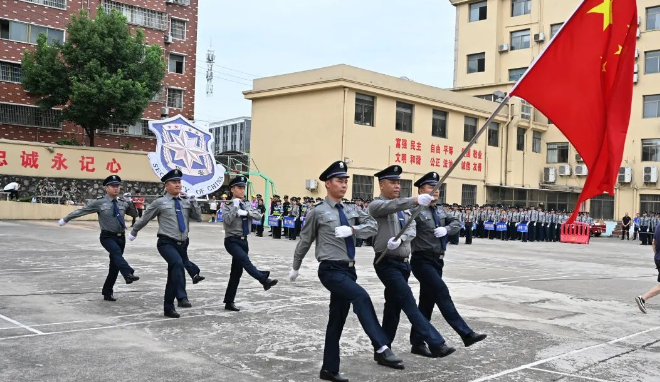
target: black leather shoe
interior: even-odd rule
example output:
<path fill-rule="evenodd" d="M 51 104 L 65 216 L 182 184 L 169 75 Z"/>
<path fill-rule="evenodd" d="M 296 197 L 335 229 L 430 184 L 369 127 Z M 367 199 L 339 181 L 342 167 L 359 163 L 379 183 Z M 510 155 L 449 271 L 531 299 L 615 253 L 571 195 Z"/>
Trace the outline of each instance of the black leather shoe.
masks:
<path fill-rule="evenodd" d="M 278 280 L 276 279 L 272 279 L 268 278 L 263 285 L 264 290 L 268 290 L 272 287 L 276 285 L 278 282 Z"/>
<path fill-rule="evenodd" d="M 194 276 L 193 276 L 192 280 L 193 284 L 196 284 L 206 279 L 204 278 L 206 277 L 201 276 L 198 274 Z"/>
<path fill-rule="evenodd" d="M 325 370 L 321 370 L 319 379 L 324 380 L 338 382 L 347 382 L 350 380 L 347 378 L 342 377 L 340 373 L 333 373 Z"/>
<path fill-rule="evenodd" d="M 192 306 L 192 305 L 187 298 L 183 298 L 178 300 L 178 304 L 177 306 L 181 308 L 191 308 Z"/>
<path fill-rule="evenodd" d="M 134 282 L 139 280 L 139 277 L 131 274 L 131 275 L 125 277 L 126 284 L 130 284 Z"/>
<path fill-rule="evenodd" d="M 433 355 L 426 344 L 421 344 L 423 345 L 413 345 L 411 349 L 411 353 L 414 354 L 426 357 L 432 358 L 434 356 Z"/>
<path fill-rule="evenodd" d="M 462 337 L 465 347 L 468 347 L 487 338 L 487 334 L 481 334 L 474 332 L 473 331 L 470 335 L 463 337 Z"/>
<path fill-rule="evenodd" d="M 104 295 L 104 300 L 107 301 L 116 301 L 117 299 L 112 295 Z"/>
<path fill-rule="evenodd" d="M 403 360 L 395 355 L 389 348 L 381 353 L 374 352 L 374 360 L 380 365 L 381 365 L 396 369 L 404 369 Z"/>
<path fill-rule="evenodd" d="M 435 358 L 442 358 L 447 356 L 455 352 L 455 348 L 450 347 L 445 344 L 443 344 L 438 348 L 431 349 L 432 356 Z"/>
<path fill-rule="evenodd" d="M 240 311 L 240 308 L 236 307 L 237 306 L 233 303 L 226 303 L 225 306 L 225 310 L 233 311 L 236 312 Z"/>
<path fill-rule="evenodd" d="M 178 318 L 181 316 L 174 310 L 165 310 L 164 312 L 164 316 L 171 318 Z"/>

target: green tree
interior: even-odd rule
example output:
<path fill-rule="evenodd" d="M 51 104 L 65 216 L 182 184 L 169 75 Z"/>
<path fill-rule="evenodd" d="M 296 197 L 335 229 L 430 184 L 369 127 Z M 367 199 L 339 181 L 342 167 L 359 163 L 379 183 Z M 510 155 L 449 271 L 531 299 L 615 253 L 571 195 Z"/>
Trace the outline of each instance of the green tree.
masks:
<path fill-rule="evenodd" d="M 157 45 L 146 46 L 143 32 L 139 29 L 132 34 L 124 16 L 114 9 L 109 14 L 100 6 L 95 18 L 90 18 L 87 12 L 81 11 L 79 15 L 73 15 L 71 23 L 67 27 L 67 37 L 65 43 L 55 42 L 48 45 L 46 35 L 39 35 L 36 50 L 26 51 L 22 63 L 22 85 L 33 96 L 38 98 L 37 105 L 47 109 L 57 106 L 63 107 L 62 119 L 73 122 L 83 127 L 89 138 L 90 146 L 94 146 L 94 135 L 96 130 L 107 130 L 110 124 L 134 124 L 139 120 L 145 108 L 160 89 L 166 68 L 161 47 Z"/>

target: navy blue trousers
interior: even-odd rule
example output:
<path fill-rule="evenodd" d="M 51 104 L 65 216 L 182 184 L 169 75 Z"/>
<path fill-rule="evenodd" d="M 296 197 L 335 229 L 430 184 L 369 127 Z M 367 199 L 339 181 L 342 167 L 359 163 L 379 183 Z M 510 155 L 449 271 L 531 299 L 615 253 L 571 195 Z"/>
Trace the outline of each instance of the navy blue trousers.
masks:
<path fill-rule="evenodd" d="M 420 283 L 419 311 L 430 321 L 434 306 L 437 305 L 442 315 L 446 321 L 461 337 L 465 337 L 473 332 L 457 311 L 451 298 L 448 288 L 442 278 L 444 262 L 442 259 L 433 259 L 414 253 L 411 259 L 411 267 L 414 275 Z M 420 345 L 425 341 L 423 336 L 412 328 L 410 339 L 412 345 Z"/>
<path fill-rule="evenodd" d="M 411 267 L 410 263 L 384 258 L 380 263 L 374 266 L 377 275 L 381 281 L 385 286 L 385 301 L 382 325 L 383 329 L 387 336 L 390 348 L 395 337 L 400 318 L 401 310 L 405 313 L 412 325 L 412 329 L 422 337 L 424 341 L 432 348 L 439 348 L 445 341 L 441 335 L 431 324 L 428 318 L 423 315 L 418 307 L 408 282 L 411 272 Z"/>
<path fill-rule="evenodd" d="M 270 272 L 258 270 L 252 263 L 248 255 L 249 249 L 247 239 L 242 239 L 239 237 L 226 237 L 224 243 L 225 248 L 232 257 L 230 276 L 224 299 L 224 303 L 233 303 L 236 295 L 241 276 L 244 270 L 251 276 L 262 284 L 268 279 Z"/>
<path fill-rule="evenodd" d="M 123 257 L 123 254 L 125 246 L 125 238 L 123 235 L 119 236 L 108 233 L 101 232 L 100 241 L 103 247 L 108 251 L 110 260 L 109 265 L 109 271 L 102 289 L 102 295 L 112 295 L 114 286 L 119 273 L 121 272 L 122 276 L 126 277 L 133 274 L 134 271 Z"/>
<path fill-rule="evenodd" d="M 185 267 L 197 266 L 193 264 L 189 265 L 190 261 L 188 257 L 187 251 L 189 240 L 181 241 L 177 241 L 173 239 L 164 237 L 159 237 L 157 243 L 157 248 L 160 254 L 168 264 L 168 274 L 164 297 L 164 310 L 175 310 L 174 302 L 175 298 L 178 299 L 187 298 L 186 283 L 184 271 Z"/>
<path fill-rule="evenodd" d="M 319 266 L 318 277 L 325 288 L 330 291 L 329 319 L 326 331 L 323 362 L 322 369 L 334 373 L 339 372 L 340 362 L 340 350 L 339 343 L 343 329 L 351 304 L 354 312 L 357 316 L 363 329 L 376 349 L 389 344 L 389 340 L 379 324 L 372 302 L 367 292 L 356 282 L 357 278 L 355 267 L 349 267 L 348 263 L 339 261 L 322 261 Z"/>

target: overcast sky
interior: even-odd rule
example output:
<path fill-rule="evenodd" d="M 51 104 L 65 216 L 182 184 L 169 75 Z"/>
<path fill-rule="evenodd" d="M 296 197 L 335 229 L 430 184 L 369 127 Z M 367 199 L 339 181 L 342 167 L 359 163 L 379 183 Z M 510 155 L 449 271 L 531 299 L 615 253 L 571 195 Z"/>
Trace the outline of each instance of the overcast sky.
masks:
<path fill-rule="evenodd" d="M 405 76 L 417 82 L 440 87 L 452 87 L 453 67 L 455 11 L 449 0 L 418 0 L 396 1 L 370 0 L 243 0 L 236 1 L 199 0 L 199 28 L 198 33 L 196 99 L 195 117 L 199 121 L 217 121 L 251 114 L 251 103 L 243 98 L 242 91 L 251 89 L 251 79 L 340 64 L 347 64 L 398 77 Z M 211 47 L 215 51 L 214 92 L 210 98 L 206 94 L 206 52 Z"/>

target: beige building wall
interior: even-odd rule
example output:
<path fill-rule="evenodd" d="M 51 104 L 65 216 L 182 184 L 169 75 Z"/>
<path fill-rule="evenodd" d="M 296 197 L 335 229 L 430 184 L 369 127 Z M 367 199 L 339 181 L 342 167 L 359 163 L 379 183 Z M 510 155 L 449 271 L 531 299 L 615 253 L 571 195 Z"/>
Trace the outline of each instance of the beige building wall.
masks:
<path fill-rule="evenodd" d="M 507 92 L 516 83 L 509 80 L 509 69 L 528 67 L 550 42 L 551 25 L 565 22 L 579 4 L 580 0 L 531 0 L 531 14 L 511 17 L 511 0 L 487 0 L 487 20 L 469 22 L 469 5 L 477 1 L 459 0 L 449 0 L 456 8 L 456 34 L 454 91 L 474 96 L 483 96 L 498 91 Z M 660 167 L 660 163 L 653 161 L 642 161 L 642 139 L 660 139 L 660 118 L 643 118 L 643 96 L 660 94 L 660 73 L 647 74 L 644 67 L 646 52 L 660 50 L 660 30 L 648 30 L 646 23 L 647 8 L 660 6 L 660 0 L 637 0 L 640 25 L 637 47 L 639 51 L 637 80 L 635 84 L 630 125 L 626 142 L 622 166 L 631 166 L 633 175 L 631 183 L 618 184 L 614 201 L 614 216 L 619 219 L 626 212 L 634 213 L 643 208 L 660 210 L 660 204 L 640 206 L 640 195 L 660 195 L 660 182 L 650 183 L 643 180 L 644 167 L 651 166 Z M 557 168 L 558 164 L 546 164 L 548 142 L 568 142 L 563 134 L 543 116 L 532 109 L 532 122 L 522 121 L 519 126 L 527 129 L 525 152 L 508 151 L 514 163 L 507 168 L 512 172 L 514 185 L 523 184 L 530 187 L 538 187 L 537 182 L 532 180 L 542 178 L 543 167 L 550 166 Z M 499 52 L 497 47 L 502 44 L 511 44 L 510 32 L 530 28 L 530 49 Z M 569 163 L 574 175 L 557 177 L 556 186 L 579 187 L 584 183 L 584 177 L 574 176 L 575 165 L 582 164 L 576 160 L 576 149 L 569 147 Z M 480 73 L 467 73 L 467 55 L 485 52 L 485 71 Z M 533 130 L 542 132 L 541 153 L 534 153 L 531 149 Z M 519 116 L 520 99 L 513 99 L 514 114 Z M 545 33 L 544 42 L 534 42 L 534 34 Z M 532 170 L 537 175 L 528 176 L 527 170 L 523 170 L 523 164 Z M 521 179 L 520 171 L 525 175 L 525 179 Z"/>

